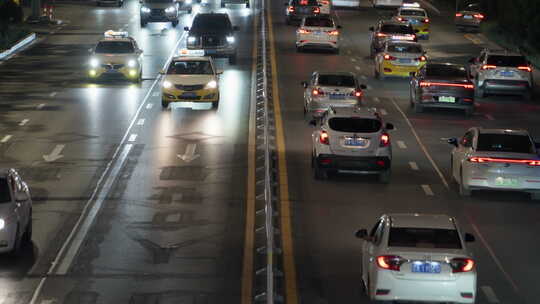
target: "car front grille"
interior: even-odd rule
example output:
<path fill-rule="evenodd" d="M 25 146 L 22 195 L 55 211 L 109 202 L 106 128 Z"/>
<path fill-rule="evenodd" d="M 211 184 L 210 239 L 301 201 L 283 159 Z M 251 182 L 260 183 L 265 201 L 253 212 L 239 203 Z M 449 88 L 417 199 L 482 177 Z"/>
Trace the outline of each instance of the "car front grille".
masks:
<path fill-rule="evenodd" d="M 200 100 L 201 98 L 201 96 L 192 96 L 178 95 L 177 98 L 181 100 Z"/>
<path fill-rule="evenodd" d="M 121 68 L 124 67 L 124 64 L 102 64 L 102 67 L 108 70 L 116 70 Z"/>
<path fill-rule="evenodd" d="M 151 9 L 151 15 L 159 16 L 164 15 L 165 12 L 164 9 Z"/>
<path fill-rule="evenodd" d="M 202 39 L 202 47 L 216 47 L 221 45 L 222 43 L 220 37 L 216 36 L 203 36 Z"/>
<path fill-rule="evenodd" d="M 174 87 L 180 90 L 189 91 L 193 91 L 200 90 L 204 88 L 204 85 L 184 85 L 178 84 Z"/>

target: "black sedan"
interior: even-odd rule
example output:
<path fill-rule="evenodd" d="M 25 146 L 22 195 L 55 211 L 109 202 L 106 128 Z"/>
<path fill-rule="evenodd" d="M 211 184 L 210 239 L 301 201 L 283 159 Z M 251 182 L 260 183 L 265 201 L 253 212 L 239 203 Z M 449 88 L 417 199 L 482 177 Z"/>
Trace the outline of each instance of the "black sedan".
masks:
<path fill-rule="evenodd" d="M 474 111 L 474 85 L 470 78 L 464 65 L 445 63 L 428 63 L 416 73 L 411 73 L 410 90 L 410 104 L 418 114 L 428 107 L 447 108 L 451 108 L 464 110 L 467 116 L 472 115 Z"/>
<path fill-rule="evenodd" d="M 288 26 L 294 22 L 300 22 L 304 17 L 315 16 L 319 16 L 321 11 L 320 6 L 317 0 L 290 0 L 285 3 L 286 10 L 285 15 L 285 21 Z"/>

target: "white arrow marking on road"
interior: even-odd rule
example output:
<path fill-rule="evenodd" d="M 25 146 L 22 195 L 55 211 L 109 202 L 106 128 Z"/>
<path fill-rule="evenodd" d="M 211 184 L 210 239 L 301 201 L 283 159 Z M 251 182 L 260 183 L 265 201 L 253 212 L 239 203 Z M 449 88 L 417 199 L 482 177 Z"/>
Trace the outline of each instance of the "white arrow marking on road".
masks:
<path fill-rule="evenodd" d="M 142 118 L 138 120 L 137 125 L 141 126 L 144 125 L 145 121 L 145 120 L 146 119 Z"/>
<path fill-rule="evenodd" d="M 57 93 L 58 92 L 51 92 L 49 96 L 51 97 L 55 97 Z"/>
<path fill-rule="evenodd" d="M 62 150 L 65 148 L 65 145 L 56 145 L 55 147 L 50 154 L 46 155 L 43 155 L 43 159 L 47 162 L 52 162 L 59 159 L 63 157 L 63 155 L 61 155 Z"/>
<path fill-rule="evenodd" d="M 185 152 L 183 155 L 178 154 L 177 156 L 184 161 L 189 163 L 190 162 L 196 159 L 201 156 L 199 154 L 195 154 L 196 148 L 196 144 L 188 144 Z"/>
<path fill-rule="evenodd" d="M 408 148 L 407 147 L 404 141 L 399 140 L 398 142 L 397 140 L 397 146 L 398 144 L 399 148 L 404 149 Z"/>
<path fill-rule="evenodd" d="M 7 135 L 3 137 L 0 141 L 1 143 L 5 143 L 11 139 L 12 135 Z"/>
<path fill-rule="evenodd" d="M 29 121 L 29 119 L 23 119 L 19 124 L 19 126 L 23 126 L 27 124 Z"/>
<path fill-rule="evenodd" d="M 409 162 L 409 164 L 412 170 L 418 171 L 419 169 L 419 168 L 416 162 Z"/>
<path fill-rule="evenodd" d="M 159 97 L 160 96 L 160 92 L 155 92 L 151 95 L 154 97 Z"/>
<path fill-rule="evenodd" d="M 129 142 L 133 142 L 136 141 L 137 137 L 137 134 L 131 134 L 128 140 Z"/>
<path fill-rule="evenodd" d="M 388 115 L 387 111 L 385 109 L 381 108 L 380 111 L 381 115 Z"/>
<path fill-rule="evenodd" d="M 153 105 L 152 103 L 148 103 L 146 107 L 146 109 L 151 109 Z"/>
<path fill-rule="evenodd" d="M 421 185 L 422 188 L 427 196 L 433 196 L 434 194 L 429 185 Z"/>

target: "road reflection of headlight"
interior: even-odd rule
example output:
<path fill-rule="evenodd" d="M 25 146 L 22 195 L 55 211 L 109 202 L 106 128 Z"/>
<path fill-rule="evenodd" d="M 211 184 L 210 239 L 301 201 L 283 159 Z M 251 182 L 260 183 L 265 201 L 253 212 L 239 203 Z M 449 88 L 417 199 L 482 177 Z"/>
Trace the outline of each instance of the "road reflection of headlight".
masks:
<path fill-rule="evenodd" d="M 175 12 L 176 8 L 173 6 L 169 7 L 164 11 L 167 13 L 171 13 Z"/>
<path fill-rule="evenodd" d="M 99 66 L 99 60 L 95 58 L 91 58 L 89 63 L 91 67 L 96 68 Z"/>
<path fill-rule="evenodd" d="M 214 80 L 212 80 L 206 84 L 206 88 L 213 89 L 215 89 L 217 86 L 217 82 Z"/>
<path fill-rule="evenodd" d="M 233 43 L 235 42 L 235 38 L 232 36 L 227 36 L 226 38 L 227 42 L 232 44 Z"/>
<path fill-rule="evenodd" d="M 141 7 L 141 11 L 144 13 L 148 13 L 152 10 L 150 8 L 146 7 L 142 6 L 144 7 Z"/>
<path fill-rule="evenodd" d="M 0 219 L 0 230 L 3 230 L 5 227 L 5 220 L 4 219 Z"/>
<path fill-rule="evenodd" d="M 128 67 L 133 68 L 134 66 L 135 68 L 137 64 L 136 60 L 130 59 L 127 63 Z"/>
<path fill-rule="evenodd" d="M 190 36 L 189 36 L 187 40 L 188 43 L 195 43 L 196 39 L 196 37 Z"/>
<path fill-rule="evenodd" d="M 166 80 L 165 80 L 162 85 L 163 87 L 163 88 L 167 89 L 172 87 L 172 83 Z"/>

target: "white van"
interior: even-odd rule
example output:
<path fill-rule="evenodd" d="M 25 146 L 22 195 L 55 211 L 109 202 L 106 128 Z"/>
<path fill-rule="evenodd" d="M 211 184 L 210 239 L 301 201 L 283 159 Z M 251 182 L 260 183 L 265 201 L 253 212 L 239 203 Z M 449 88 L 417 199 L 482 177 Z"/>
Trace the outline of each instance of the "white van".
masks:
<path fill-rule="evenodd" d="M 360 0 L 332 0 L 332 5 L 336 7 L 344 7 L 355 8 L 359 8 L 360 6 Z"/>
<path fill-rule="evenodd" d="M 388 7 L 388 8 L 392 7 L 395 8 L 399 7 L 403 5 L 403 0 L 372 0 L 373 2 L 373 6 L 376 8 L 384 8 Z"/>

